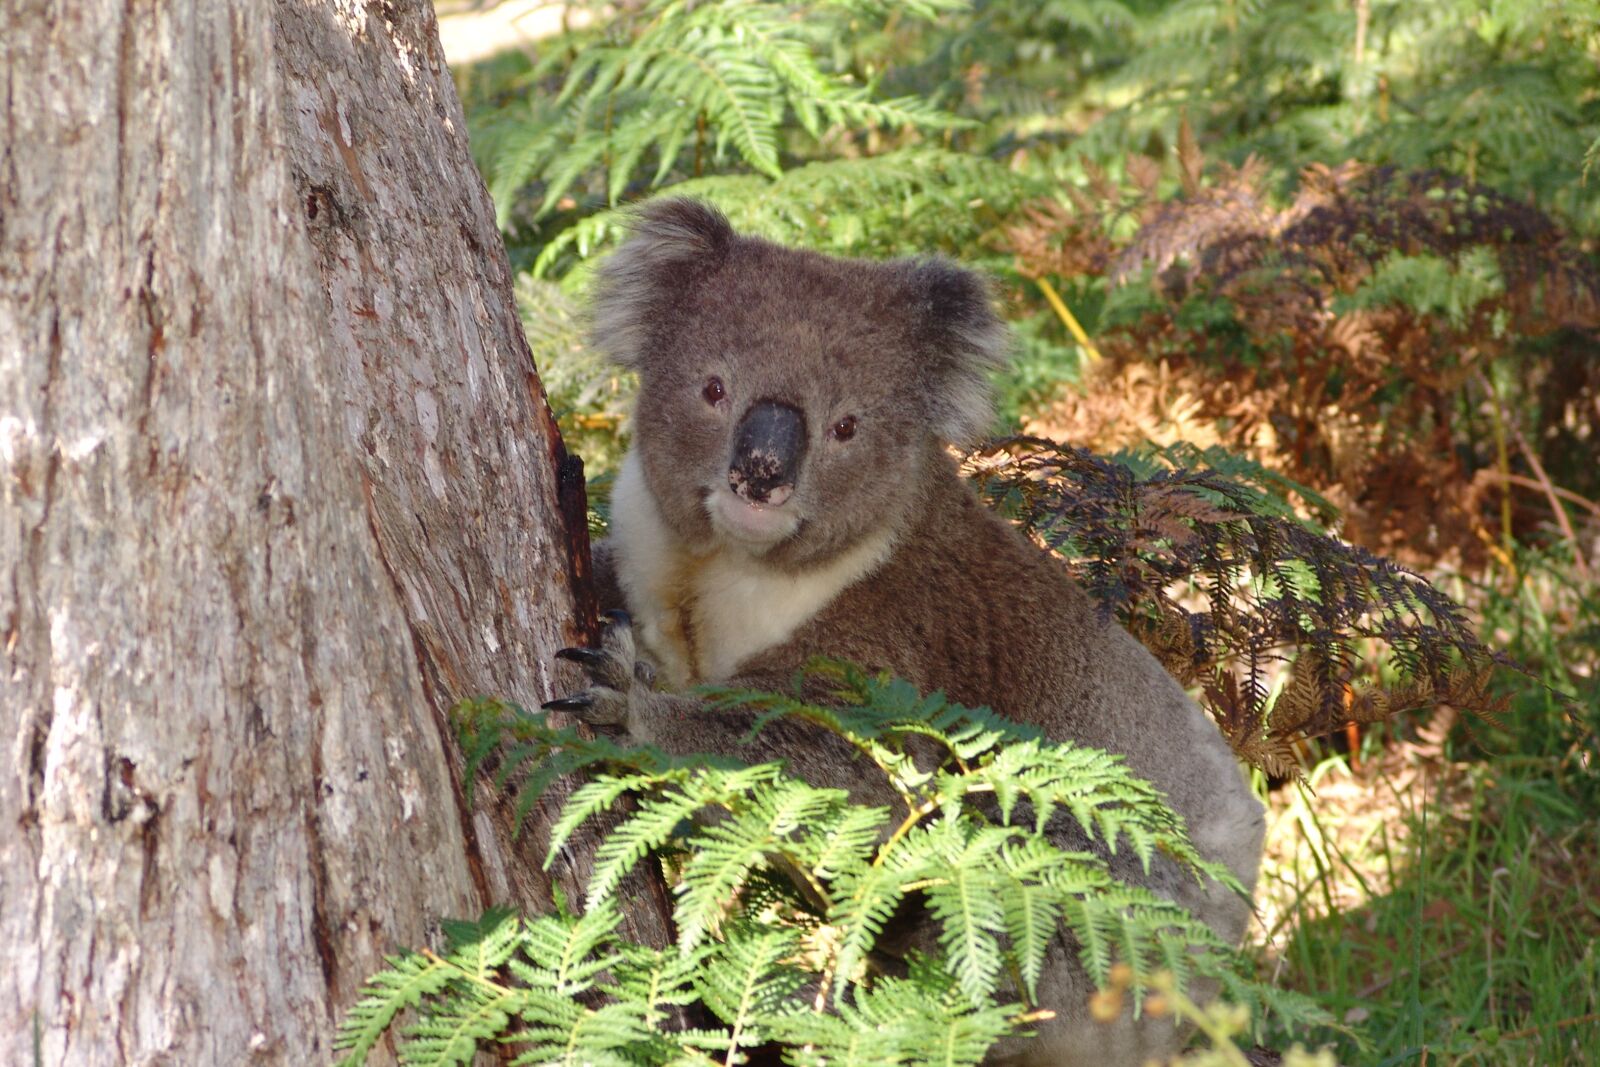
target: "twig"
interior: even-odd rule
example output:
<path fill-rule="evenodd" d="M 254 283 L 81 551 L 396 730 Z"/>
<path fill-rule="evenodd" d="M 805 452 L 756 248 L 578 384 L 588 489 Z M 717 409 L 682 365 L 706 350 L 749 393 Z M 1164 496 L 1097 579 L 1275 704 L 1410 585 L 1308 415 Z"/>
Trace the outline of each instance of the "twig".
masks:
<path fill-rule="evenodd" d="M 1571 545 L 1576 569 L 1581 579 L 1588 585 L 1592 578 L 1580 545 L 1570 521 L 1550 479 L 1538 457 L 1518 428 L 1513 423 L 1510 428 L 1518 444 L 1550 502 L 1560 529 Z"/>
<path fill-rule="evenodd" d="M 1584 1015 L 1563 1020 L 1544 1026 L 1533 1026 L 1501 1034 L 1499 1040 L 1506 1040 L 1517 1039 L 1539 1035 L 1552 1028 L 1557 1030 L 1585 1024 L 1600 1021 L 1600 1012 L 1594 1012 Z"/>
<path fill-rule="evenodd" d="M 1534 473 L 1538 487 L 1545 492 L 1561 532 L 1571 545 L 1575 568 L 1581 580 L 1586 584 L 1593 580 L 1580 544 L 1554 485 L 1537 455 L 1503 406 L 1491 379 L 1481 369 L 1476 375 L 1492 400 L 1491 414 L 1495 433 L 1500 470 L 1499 474 L 1505 483 L 1505 492 L 1502 502 L 1502 524 L 1508 552 L 1511 546 L 1510 506 L 1510 487 L 1514 479 L 1510 471 L 1506 435 L 1509 430 Z"/>
<path fill-rule="evenodd" d="M 1058 316 L 1077 342 L 1084 350 L 1090 362 L 1097 362 L 1103 359 L 1102 355 L 1090 339 L 1083 327 L 1059 294 L 1046 278 L 1040 276 L 1035 278 L 1036 283 Z"/>
<path fill-rule="evenodd" d="M 1521 475 L 1507 473 L 1496 470 L 1485 470 L 1481 473 L 1501 479 L 1515 485 L 1536 490 L 1553 491 L 1557 496 L 1600 517 L 1600 505 L 1568 489 L 1558 486 L 1549 485 Z"/>

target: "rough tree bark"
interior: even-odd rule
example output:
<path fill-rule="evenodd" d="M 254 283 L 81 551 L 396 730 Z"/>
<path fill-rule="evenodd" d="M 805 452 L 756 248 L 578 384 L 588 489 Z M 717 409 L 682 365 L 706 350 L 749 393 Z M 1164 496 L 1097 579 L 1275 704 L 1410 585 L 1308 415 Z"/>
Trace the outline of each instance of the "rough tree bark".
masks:
<path fill-rule="evenodd" d="M 584 576 L 581 478 L 571 478 L 514 314 L 509 272 L 426 2 L 8 0 L 0 15 L 0 633 L 0 1046 L 7 1061 L 52 1064 L 326 1062 L 333 1021 L 385 950 L 428 942 L 432 922 L 504 901 L 535 908 L 549 892 L 537 875 L 538 836 L 511 844 L 498 809 L 464 810 L 443 712 L 457 697 L 488 692 L 534 702 L 551 693 L 552 650 L 580 635 L 574 604 Z M 645 906 L 638 935 L 659 937 Z"/>

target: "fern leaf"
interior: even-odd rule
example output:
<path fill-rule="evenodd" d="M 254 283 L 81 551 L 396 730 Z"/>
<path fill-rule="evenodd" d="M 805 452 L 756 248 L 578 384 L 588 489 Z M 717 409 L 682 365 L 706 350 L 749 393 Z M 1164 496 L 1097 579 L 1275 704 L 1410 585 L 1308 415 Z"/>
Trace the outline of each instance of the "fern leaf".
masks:
<path fill-rule="evenodd" d="M 931 913 L 942 923 L 941 942 L 963 990 L 975 1005 L 986 1002 L 995 989 L 996 978 L 1002 968 L 998 934 L 1005 929 L 1003 901 L 995 879 L 986 871 L 962 867 L 954 870 L 944 880 L 929 887 L 926 892 Z"/>
<path fill-rule="evenodd" d="M 766 1039 L 765 1022 L 799 1008 L 788 999 L 805 984 L 806 974 L 785 962 L 796 950 L 797 938 L 793 930 L 750 926 L 732 928 L 718 951 L 708 956 L 698 975 L 697 986 L 705 1003 L 729 1027 L 726 1035 L 718 1044 L 717 1050 L 729 1063 L 740 1049 L 762 1044 Z"/>
<path fill-rule="evenodd" d="M 591 906 L 587 913 L 576 918 L 544 916 L 529 920 L 524 925 L 524 951 L 528 959 L 527 964 L 515 959 L 507 961 L 531 987 L 548 991 L 553 996 L 570 998 L 591 988 L 601 976 L 622 959 L 621 950 L 615 942 L 615 932 L 621 920 L 616 900 L 608 899 Z"/>
<path fill-rule="evenodd" d="M 433 1010 L 407 1030 L 400 1062 L 419 1067 L 448 1067 L 452 1065 L 470 1065 L 475 1059 L 479 1046 L 505 1031 L 512 1017 L 520 1011 L 530 998 L 521 990 L 504 989 L 489 992 L 469 983 L 455 987 L 463 992 L 435 1003 Z"/>
<path fill-rule="evenodd" d="M 690 856 L 682 870 L 674 916 L 681 947 L 694 948 L 730 907 L 752 868 L 764 862 L 769 854 L 792 853 L 808 867 L 804 838 L 824 837 L 847 800 L 847 794 L 837 790 L 819 790 L 796 780 L 777 782 L 731 818 L 702 829 L 693 835 Z"/>
<path fill-rule="evenodd" d="M 1009 1008 L 990 1004 L 974 1008 L 948 973 L 924 960 L 914 958 L 908 978 L 885 978 L 859 990 L 851 1002 L 840 1006 L 837 1014 L 799 1013 L 784 1016 L 771 1023 L 772 1035 L 795 1049 L 792 1060 L 798 1067 L 889 1067 L 901 1064 L 976 1067 L 998 1039 L 1015 1029 Z"/>
<path fill-rule="evenodd" d="M 363 995 L 349 1010 L 334 1041 L 335 1050 L 349 1050 L 347 1055 L 341 1062 L 342 1067 L 359 1067 L 401 1010 L 418 1005 L 424 998 L 444 991 L 459 972 L 457 968 L 436 957 L 416 954 L 387 958 L 387 969 L 372 976 L 363 988 Z"/>
<path fill-rule="evenodd" d="M 679 826 L 705 805 L 704 797 L 693 794 L 675 792 L 660 795 L 641 801 L 636 812 L 627 817 L 605 840 L 596 851 L 587 894 L 587 908 L 595 909 L 613 892 L 626 873 L 651 851 L 660 848 L 677 833 Z"/>
<path fill-rule="evenodd" d="M 828 924 L 837 931 L 835 1004 L 841 999 L 888 920 L 906 894 L 906 886 L 915 881 L 925 868 L 926 860 L 933 850 L 927 847 L 926 836 L 904 838 L 898 843 L 885 846 L 886 854 L 866 868 L 845 873 L 837 882 L 836 904 L 827 917 Z"/>

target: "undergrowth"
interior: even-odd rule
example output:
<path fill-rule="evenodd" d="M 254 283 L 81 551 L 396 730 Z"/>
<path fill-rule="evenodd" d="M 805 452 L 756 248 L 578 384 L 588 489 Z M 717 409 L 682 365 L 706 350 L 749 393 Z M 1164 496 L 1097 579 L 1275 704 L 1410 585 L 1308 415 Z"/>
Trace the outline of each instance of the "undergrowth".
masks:
<path fill-rule="evenodd" d="M 1046 740 L 1030 729 L 841 664 L 817 663 L 810 673 L 833 691 L 826 707 L 777 694 L 713 690 L 714 704 L 757 710 L 753 732 L 784 719 L 841 736 L 887 784 L 888 806 L 867 806 L 785 775 L 783 765 L 671 758 L 649 748 L 623 749 L 496 701 L 468 702 L 456 711 L 471 770 L 490 761 L 501 784 L 514 784 L 524 813 L 558 776 L 587 775 L 553 824 L 547 867 L 579 830 L 627 796 L 635 803 L 600 839 L 583 907 L 525 920 L 498 912 L 453 928 L 444 952 L 404 953 L 372 980 L 342 1026 L 339 1043 L 353 1065 L 393 1031 L 408 1062 L 468 1063 L 480 1048 L 508 1045 L 519 1063 L 651 1064 L 736 1063 L 761 1046 L 798 1065 L 977 1064 L 998 1039 L 1023 1033 L 1043 1017 L 1033 998 L 1047 954 L 1063 932 L 1107 997 L 1131 997 L 1133 1010 L 1170 1011 L 1196 977 L 1218 981 L 1227 1003 L 1259 1021 L 1270 1011 L 1299 1026 L 1327 1020 L 1311 999 L 1254 980 L 1240 955 L 1181 907 L 1113 876 L 1109 856 L 1130 853 L 1147 871 L 1158 855 L 1199 878 L 1238 887 L 1230 873 L 1200 857 L 1157 792 L 1104 752 Z M 619 935 L 619 887 L 630 870 L 658 860 L 673 871 L 675 944 L 658 951 Z M 898 914 L 912 905 L 934 925 L 936 936 L 898 962 L 885 942 Z M 1062 818 L 1073 822 L 1093 847 L 1068 847 L 1051 825 Z M 395 1030 L 398 1015 L 413 1007 L 417 1016 Z"/>
<path fill-rule="evenodd" d="M 1513 572 L 1497 570 L 1455 591 L 1482 616 L 1485 632 L 1515 655 L 1543 685 L 1516 686 L 1499 724 L 1465 724 L 1450 715 L 1390 723 L 1344 753 L 1325 753 L 1303 787 L 1271 797 L 1267 854 L 1258 900 L 1264 923 L 1259 965 L 1290 987 L 1314 992 L 1331 1013 L 1365 1033 L 1372 1050 L 1359 1055 L 1340 1034 L 1322 1033 L 1349 1062 L 1464 1064 L 1579 1064 L 1600 1054 L 1600 756 L 1600 589 L 1570 581 L 1570 563 L 1548 554 L 1520 552 Z"/>
<path fill-rule="evenodd" d="M 1074 282 L 1073 296 L 1102 356 L 1080 392 L 1065 392 L 1039 421 L 1045 431 L 1101 450 L 1140 444 L 1147 438 L 1224 444 L 1322 492 L 1340 505 L 1349 538 L 1416 563 L 1448 557 L 1479 566 L 1489 551 L 1508 552 L 1513 536 L 1527 537 L 1553 498 L 1550 479 L 1585 494 L 1600 490 L 1594 451 L 1600 436 L 1600 378 L 1593 335 L 1600 322 L 1600 270 L 1553 219 L 1518 199 L 1443 174 L 1346 165 L 1306 168 L 1292 197 L 1276 199 L 1260 159 L 1211 167 L 1184 126 L 1178 156 L 1179 190 L 1169 196 L 1159 185 L 1160 164 L 1145 160 L 1129 193 L 1094 168 L 1088 189 L 1066 188 L 1067 202 L 1041 200 L 1007 230 L 1006 241 L 1029 278 Z M 1151 388 L 1153 366 L 1165 379 Z"/>

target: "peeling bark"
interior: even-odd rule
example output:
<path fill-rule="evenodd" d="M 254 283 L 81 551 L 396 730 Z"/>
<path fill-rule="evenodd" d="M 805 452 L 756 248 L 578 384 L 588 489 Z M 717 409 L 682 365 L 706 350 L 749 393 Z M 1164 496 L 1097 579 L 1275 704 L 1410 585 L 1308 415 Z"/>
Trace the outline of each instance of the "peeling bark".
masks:
<path fill-rule="evenodd" d="M 514 313 L 509 271 L 426 3 L 13 0 L 0 11 L 0 727 L 0 1048 L 23 1063 L 36 1035 L 42 1063 L 322 1063 L 338 1013 L 386 951 L 429 942 L 435 921 L 503 902 L 534 908 L 547 899 L 540 831 L 510 842 L 503 807 L 465 810 L 443 711 L 459 697 L 489 692 L 532 703 L 552 693 L 552 652 L 592 625 L 593 605 L 574 606 L 588 576 L 582 506 Z M 660 940 L 659 909 L 639 908 L 635 936 Z"/>

